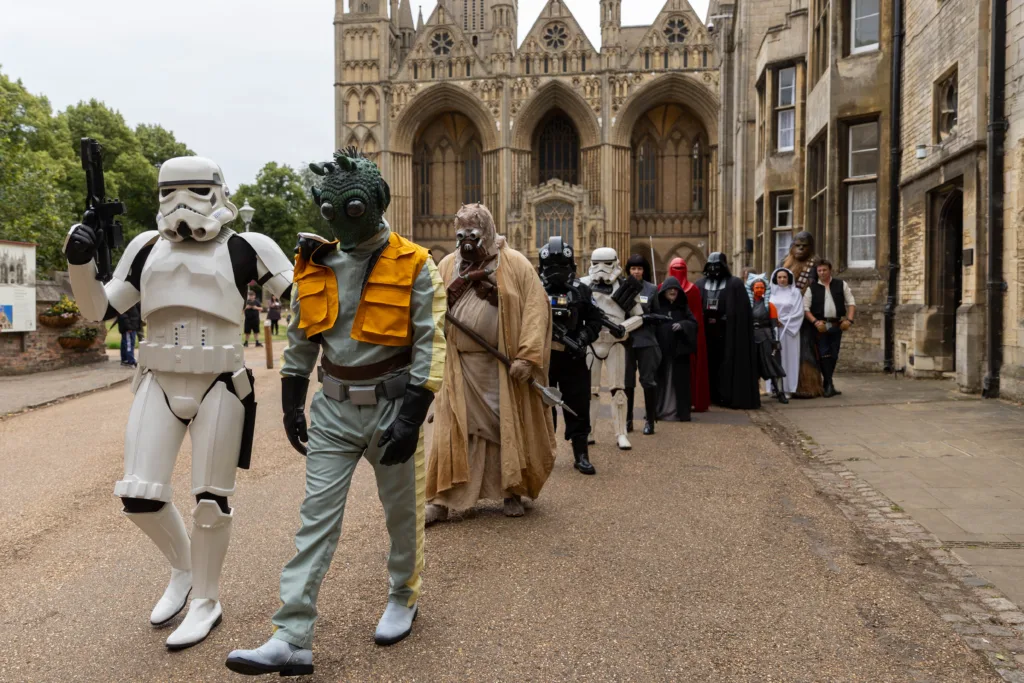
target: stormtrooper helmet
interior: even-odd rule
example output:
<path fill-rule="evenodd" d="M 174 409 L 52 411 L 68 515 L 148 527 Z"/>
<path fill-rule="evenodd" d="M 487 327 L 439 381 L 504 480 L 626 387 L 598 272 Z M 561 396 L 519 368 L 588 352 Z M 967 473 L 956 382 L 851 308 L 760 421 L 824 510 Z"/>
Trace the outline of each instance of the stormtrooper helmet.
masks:
<path fill-rule="evenodd" d="M 607 247 L 595 249 L 591 256 L 591 265 L 589 269 L 589 274 L 593 281 L 603 283 L 609 284 L 618 280 L 622 272 L 621 266 L 615 249 Z"/>
<path fill-rule="evenodd" d="M 160 210 L 157 216 L 157 226 L 161 236 L 170 241 L 179 242 L 186 240 L 206 241 L 216 238 L 222 227 L 237 217 L 239 211 L 228 199 L 222 171 L 218 165 L 210 159 L 192 156 L 169 159 L 161 165 L 158 182 Z"/>

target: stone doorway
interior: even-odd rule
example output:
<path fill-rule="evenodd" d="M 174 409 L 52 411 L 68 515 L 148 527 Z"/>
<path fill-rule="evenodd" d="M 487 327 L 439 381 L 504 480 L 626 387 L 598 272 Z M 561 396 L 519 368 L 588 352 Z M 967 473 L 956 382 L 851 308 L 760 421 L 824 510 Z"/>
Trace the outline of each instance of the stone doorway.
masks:
<path fill-rule="evenodd" d="M 929 275 L 929 306 L 934 310 L 928 335 L 935 347 L 933 355 L 936 362 L 935 370 L 944 373 L 956 372 L 957 313 L 963 301 L 963 193 L 958 185 L 937 190 L 933 195 L 932 204 L 933 227 L 928 252 L 927 271 Z"/>

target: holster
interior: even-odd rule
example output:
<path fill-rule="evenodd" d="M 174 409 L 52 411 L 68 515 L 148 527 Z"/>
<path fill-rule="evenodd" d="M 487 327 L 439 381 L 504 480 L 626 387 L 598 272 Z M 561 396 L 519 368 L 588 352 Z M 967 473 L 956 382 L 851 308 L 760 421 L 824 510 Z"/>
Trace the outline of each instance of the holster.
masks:
<path fill-rule="evenodd" d="M 239 469 L 250 469 L 257 405 L 255 397 L 254 377 L 251 370 L 245 369 L 252 389 L 248 395 L 241 401 L 244 409 L 244 417 L 238 464 Z"/>

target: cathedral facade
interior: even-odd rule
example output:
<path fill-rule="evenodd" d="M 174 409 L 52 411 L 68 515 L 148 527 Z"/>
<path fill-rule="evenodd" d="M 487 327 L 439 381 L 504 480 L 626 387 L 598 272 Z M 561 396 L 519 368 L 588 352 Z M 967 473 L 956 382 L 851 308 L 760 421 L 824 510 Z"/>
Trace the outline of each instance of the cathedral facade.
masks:
<path fill-rule="evenodd" d="M 414 20 L 409 0 L 351 0 L 349 10 L 336 0 L 336 139 L 338 147 L 354 146 L 379 164 L 393 191 L 388 220 L 397 231 L 430 248 L 438 259 L 455 247 L 453 217 L 461 205 L 480 201 L 492 209 L 499 230 L 515 248 L 532 257 L 556 233 L 573 242 L 583 269 L 593 248 L 615 246 L 623 259 L 634 251 L 653 258 L 659 274 L 673 257 L 682 256 L 697 275 L 709 252 L 721 248 L 719 176 L 719 59 L 714 37 L 685 0 L 668 0 L 651 26 L 621 26 L 621 0 L 600 0 L 602 45 L 596 50 L 563 0 L 548 0 L 527 36 L 518 36 L 518 0 L 441 0 L 429 17 Z"/>

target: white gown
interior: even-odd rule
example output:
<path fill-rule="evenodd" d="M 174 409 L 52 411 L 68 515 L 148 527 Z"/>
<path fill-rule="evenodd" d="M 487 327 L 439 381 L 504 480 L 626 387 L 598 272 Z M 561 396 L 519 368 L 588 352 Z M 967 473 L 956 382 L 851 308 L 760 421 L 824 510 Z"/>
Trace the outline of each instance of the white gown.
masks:
<path fill-rule="evenodd" d="M 804 316 L 803 299 L 799 289 L 792 284 L 784 287 L 774 283 L 778 271 L 786 269 L 777 269 L 772 276 L 770 302 L 775 305 L 782 327 L 779 331 L 779 338 L 781 345 L 781 358 L 786 374 L 783 384 L 783 391 L 788 394 L 794 393 L 798 386 L 800 367 L 800 332 Z M 793 276 L 790 272 L 790 282 L 793 283 Z"/>

